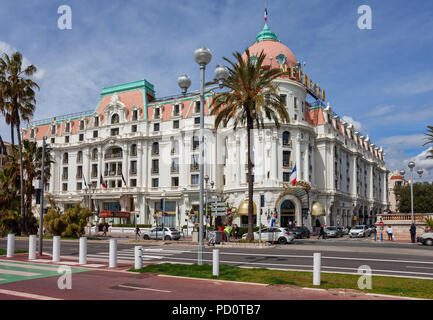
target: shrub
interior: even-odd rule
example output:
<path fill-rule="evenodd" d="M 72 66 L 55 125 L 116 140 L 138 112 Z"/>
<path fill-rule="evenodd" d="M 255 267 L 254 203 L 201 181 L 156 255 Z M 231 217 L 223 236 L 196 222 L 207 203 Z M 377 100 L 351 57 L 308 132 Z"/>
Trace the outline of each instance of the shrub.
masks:
<path fill-rule="evenodd" d="M 72 208 L 68 209 L 65 213 L 61 214 L 59 208 L 55 206 L 50 208 L 44 218 L 44 225 L 46 229 L 47 233 L 58 236 L 67 237 L 81 237 L 84 233 L 84 229 L 87 224 L 88 218 L 92 216 L 92 212 L 88 208 L 80 206 L 82 204 L 77 204 Z"/>
<path fill-rule="evenodd" d="M 241 237 L 242 237 L 243 234 L 248 233 L 248 227 L 240 227 L 239 230 L 238 236 Z M 257 225 L 255 228 L 254 226 L 253 232 L 255 232 L 259 230 L 259 228 Z"/>
<path fill-rule="evenodd" d="M 21 233 L 21 224 L 22 220 L 20 215 L 17 211 L 13 210 L 3 210 L 5 211 L 0 211 L 0 236 L 4 236 L 10 233 L 19 234 Z"/>
<path fill-rule="evenodd" d="M 113 224 L 112 227 L 134 227 L 135 229 L 135 224 Z M 140 228 L 152 228 L 152 225 L 150 224 L 138 224 L 136 225 Z"/>

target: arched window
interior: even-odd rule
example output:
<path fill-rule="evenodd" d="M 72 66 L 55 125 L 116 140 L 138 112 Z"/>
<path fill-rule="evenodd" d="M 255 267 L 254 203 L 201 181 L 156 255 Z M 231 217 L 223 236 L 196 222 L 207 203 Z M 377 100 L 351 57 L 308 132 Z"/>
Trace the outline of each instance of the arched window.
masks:
<path fill-rule="evenodd" d="M 68 164 L 68 153 L 64 153 L 63 156 L 63 164 Z"/>
<path fill-rule="evenodd" d="M 291 145 L 290 137 L 290 133 L 286 131 L 284 132 L 283 133 L 283 144 L 284 146 L 288 146 Z"/>
<path fill-rule="evenodd" d="M 119 121 L 120 119 L 118 114 L 113 114 L 111 118 L 111 124 L 115 124 L 119 123 Z"/>
<path fill-rule="evenodd" d="M 122 148 L 118 147 L 112 147 L 106 151 L 105 154 L 105 159 L 121 158 L 123 155 Z"/>
<path fill-rule="evenodd" d="M 158 155 L 159 153 L 159 144 L 158 142 L 154 142 L 152 145 L 152 155 Z"/>

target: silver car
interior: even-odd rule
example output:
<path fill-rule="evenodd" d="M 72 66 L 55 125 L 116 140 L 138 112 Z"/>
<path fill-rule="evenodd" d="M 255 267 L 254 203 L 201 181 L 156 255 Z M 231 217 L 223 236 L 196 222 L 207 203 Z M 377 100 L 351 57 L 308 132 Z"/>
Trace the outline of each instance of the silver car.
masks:
<path fill-rule="evenodd" d="M 370 232 L 367 226 L 365 225 L 358 225 L 353 227 L 352 227 L 349 233 L 349 236 L 350 238 L 355 237 L 366 237 L 370 235 Z"/>
<path fill-rule="evenodd" d="M 289 228 L 280 227 L 277 227 L 273 228 L 265 228 L 261 230 L 261 240 L 265 242 L 276 242 L 282 244 L 291 243 L 294 241 L 295 235 L 293 232 L 291 232 Z M 259 231 L 253 232 L 254 236 L 254 240 L 259 242 Z M 242 239 L 246 239 L 247 234 L 242 235 Z"/>
<path fill-rule="evenodd" d="M 155 228 L 154 228 L 149 231 L 145 231 L 143 234 L 143 239 L 146 240 L 154 239 L 159 240 L 163 240 L 161 239 L 168 240 L 176 240 L 180 239 L 180 235 L 179 231 L 174 228 L 164 227 L 164 231 L 162 227 L 157 227 Z"/>

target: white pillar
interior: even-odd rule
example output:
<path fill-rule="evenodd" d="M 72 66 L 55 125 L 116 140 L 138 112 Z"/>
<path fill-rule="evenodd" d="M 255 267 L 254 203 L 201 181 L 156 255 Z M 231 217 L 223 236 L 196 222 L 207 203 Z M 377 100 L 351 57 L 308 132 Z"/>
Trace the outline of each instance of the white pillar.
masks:
<path fill-rule="evenodd" d="M 117 267 L 117 239 L 110 239 L 109 252 L 109 268 L 113 268 Z"/>
<path fill-rule="evenodd" d="M 29 238 L 29 260 L 35 260 L 36 258 L 36 235 L 30 235 Z"/>
<path fill-rule="evenodd" d="M 314 259 L 313 265 L 314 263 L 313 270 L 313 285 L 315 285 L 320 286 L 321 282 L 321 253 L 314 253 Z"/>
<path fill-rule="evenodd" d="M 79 252 L 79 264 L 87 264 L 87 237 L 80 237 Z"/>
<path fill-rule="evenodd" d="M 59 262 L 60 260 L 60 236 L 54 236 L 53 239 L 53 250 L 52 261 L 55 262 Z"/>
<path fill-rule="evenodd" d="M 7 249 L 7 258 L 12 258 L 14 255 L 14 246 L 15 234 L 8 234 Z"/>
<path fill-rule="evenodd" d="M 141 269 L 143 265 L 142 254 L 142 246 L 135 246 L 135 264 L 134 268 L 138 270 L 139 269 Z"/>
<path fill-rule="evenodd" d="M 219 276 L 219 249 L 214 249 L 213 252 L 213 276 Z"/>

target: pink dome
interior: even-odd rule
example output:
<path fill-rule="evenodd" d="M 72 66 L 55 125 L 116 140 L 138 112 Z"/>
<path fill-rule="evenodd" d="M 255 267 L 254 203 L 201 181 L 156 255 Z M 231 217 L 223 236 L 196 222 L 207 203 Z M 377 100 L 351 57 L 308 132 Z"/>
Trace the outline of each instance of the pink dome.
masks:
<path fill-rule="evenodd" d="M 263 41 L 254 43 L 250 48 L 249 46 L 250 56 L 258 56 L 263 51 L 266 55 L 263 65 L 268 66 L 272 68 L 279 68 L 280 62 L 282 62 L 289 67 L 293 67 L 296 66 L 297 61 L 295 56 L 290 49 L 279 41 L 269 40 L 265 40 Z M 244 58 L 246 55 L 244 52 Z"/>

